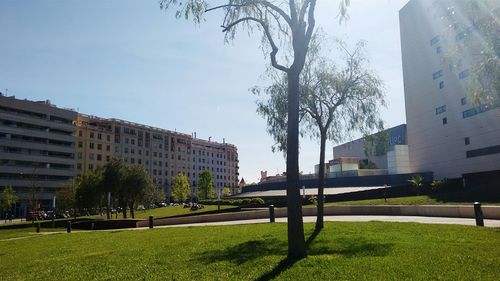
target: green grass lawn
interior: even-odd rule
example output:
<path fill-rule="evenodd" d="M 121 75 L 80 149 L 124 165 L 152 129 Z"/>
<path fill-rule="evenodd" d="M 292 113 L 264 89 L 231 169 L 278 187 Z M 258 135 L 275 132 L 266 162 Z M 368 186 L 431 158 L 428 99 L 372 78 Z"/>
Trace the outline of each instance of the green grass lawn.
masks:
<path fill-rule="evenodd" d="M 444 198 L 433 197 L 428 195 L 422 195 L 420 196 L 413 196 L 393 198 L 388 198 L 387 200 L 381 199 L 362 200 L 354 201 L 331 202 L 324 205 L 445 205 L 472 205 L 476 200 L 447 200 L 444 196 Z M 494 201 L 490 202 L 486 201 L 487 202 L 480 202 L 484 205 L 500 205 L 499 201 Z"/>
<path fill-rule="evenodd" d="M 34 227 L 30 227 L 32 228 L 11 229 L 0 229 L 0 240 L 11 239 L 9 238 L 28 237 L 35 237 L 36 235 L 40 235 L 49 232 L 57 232 L 66 231 L 66 229 L 58 228 L 41 228 L 40 233 L 42 234 L 36 233 L 36 228 Z"/>
<path fill-rule="evenodd" d="M 305 224 L 306 240 L 309 236 L 309 257 L 294 263 L 286 261 L 286 224 L 269 224 L 226 226 L 168 228 L 136 231 L 115 231 L 76 233 L 41 236 L 22 240 L 0 241 L 0 280 L 231 280 L 330 280 L 497 280 L 500 275 L 500 230 L 466 226 L 444 225 L 429 225 L 410 223 L 388 223 L 382 222 L 356 223 L 326 222 L 324 230 L 314 237 L 310 237 L 313 231 L 313 224 Z"/>

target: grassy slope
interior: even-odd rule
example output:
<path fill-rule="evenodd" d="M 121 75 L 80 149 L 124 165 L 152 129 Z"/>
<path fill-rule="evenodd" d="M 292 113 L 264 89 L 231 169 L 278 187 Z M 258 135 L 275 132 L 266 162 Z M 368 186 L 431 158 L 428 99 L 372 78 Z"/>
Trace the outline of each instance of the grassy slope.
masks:
<path fill-rule="evenodd" d="M 360 201 L 348 201 L 327 203 L 326 205 L 440 205 L 444 204 L 457 205 L 472 205 L 474 202 L 474 200 L 470 201 L 466 200 L 460 201 L 449 201 L 445 199 L 439 199 L 435 198 L 425 195 L 415 196 L 392 198 L 388 198 L 386 202 L 384 199 L 358 200 Z M 500 202 L 480 202 L 484 205 L 500 205 Z"/>
<path fill-rule="evenodd" d="M 309 257 L 291 265 L 283 261 L 286 255 L 286 224 L 279 224 L 153 229 L 155 230 L 77 233 L 35 237 L 30 239 L 11 241 L 0 241 L 0 280 L 87 280 L 91 279 L 108 280 L 166 280 L 268 280 L 276 276 L 279 280 L 334 280 L 339 279 L 362 280 L 397 280 L 404 279 L 423 280 L 436 279 L 459 280 L 496 280 L 500 274 L 500 230 L 463 226 L 373 222 L 367 223 L 337 223 L 326 223 L 326 227 L 309 245 Z M 312 234 L 313 224 L 306 224 L 306 238 Z"/>

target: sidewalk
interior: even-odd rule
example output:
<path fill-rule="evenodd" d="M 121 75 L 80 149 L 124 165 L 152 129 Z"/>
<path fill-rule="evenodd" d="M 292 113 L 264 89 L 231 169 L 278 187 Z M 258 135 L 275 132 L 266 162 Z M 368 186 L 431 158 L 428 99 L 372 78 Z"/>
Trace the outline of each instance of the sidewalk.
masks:
<path fill-rule="evenodd" d="M 389 222 L 410 222 L 430 224 L 451 224 L 475 226 L 475 219 L 463 218 L 435 217 L 409 216 L 325 216 L 324 221 L 355 222 L 382 221 Z M 246 224 L 269 223 L 269 219 L 256 219 L 252 220 L 227 221 L 223 222 L 199 223 L 161 226 L 154 226 L 157 228 L 199 226 L 233 225 Z M 485 227 L 500 227 L 500 220 L 494 220 L 484 219 Z M 316 221 L 316 217 L 308 216 L 303 218 L 305 223 L 314 222 Z M 281 223 L 287 223 L 287 218 L 276 218 L 276 222 Z M 136 228 L 139 229 L 148 229 L 146 228 Z"/>

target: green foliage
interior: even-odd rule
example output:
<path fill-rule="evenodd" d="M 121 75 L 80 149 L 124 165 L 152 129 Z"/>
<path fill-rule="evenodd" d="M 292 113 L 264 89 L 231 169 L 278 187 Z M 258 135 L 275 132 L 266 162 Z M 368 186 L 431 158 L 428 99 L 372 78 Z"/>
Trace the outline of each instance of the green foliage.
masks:
<path fill-rule="evenodd" d="M 418 195 L 421 193 L 424 186 L 424 178 L 420 175 L 413 175 L 410 180 L 407 181 L 410 183 L 417 194 Z"/>
<path fill-rule="evenodd" d="M 187 200 L 189 196 L 190 191 L 190 187 L 189 182 L 187 176 L 181 173 L 178 173 L 174 178 L 172 182 L 172 195 L 174 200 L 178 202 L 183 202 Z"/>
<path fill-rule="evenodd" d="M 432 193 L 433 192 L 437 192 L 441 190 L 444 186 L 446 182 L 443 180 L 433 180 L 431 184 L 430 184 Z"/>
<path fill-rule="evenodd" d="M 213 198 L 215 197 L 214 186 L 211 173 L 207 170 L 205 170 L 200 174 L 198 184 L 197 195 L 198 199 L 206 199 Z"/>
<path fill-rule="evenodd" d="M 75 179 L 71 181 L 71 183 L 65 186 L 58 190 L 56 194 L 57 202 L 57 208 L 60 210 L 69 210 L 76 209 L 77 207 L 77 200 L 76 202 L 77 197 L 78 181 L 79 180 Z"/>
<path fill-rule="evenodd" d="M 17 201 L 17 197 L 16 197 L 14 189 L 10 186 L 8 186 L 4 188 L 0 202 L 0 207 L 3 212 L 8 212 Z"/>
<path fill-rule="evenodd" d="M 229 187 L 224 187 L 222 190 L 222 196 L 225 197 L 230 197 L 232 195 L 231 188 Z"/>
<path fill-rule="evenodd" d="M 360 160 L 359 163 L 359 169 L 376 169 L 378 168 L 376 164 L 371 161 L 367 159 L 363 160 Z"/>
<path fill-rule="evenodd" d="M 445 57 L 446 62 L 450 65 L 450 70 L 457 73 L 464 70 L 464 65 L 463 60 L 473 56 L 473 61 L 469 70 L 471 76 L 467 78 L 466 92 L 469 99 L 475 103 L 482 111 L 492 108 L 500 106 L 500 20 L 500 11 L 493 1 L 473 0 L 455 1 L 452 6 L 444 7 L 444 12 L 440 17 L 450 28 L 440 35 L 446 50 Z"/>
<path fill-rule="evenodd" d="M 98 208 L 102 201 L 104 196 L 101 190 L 102 184 L 102 171 L 99 169 L 85 173 L 77 178 L 76 180 L 78 187 L 76 190 L 76 201 L 79 209 L 87 209 Z"/>

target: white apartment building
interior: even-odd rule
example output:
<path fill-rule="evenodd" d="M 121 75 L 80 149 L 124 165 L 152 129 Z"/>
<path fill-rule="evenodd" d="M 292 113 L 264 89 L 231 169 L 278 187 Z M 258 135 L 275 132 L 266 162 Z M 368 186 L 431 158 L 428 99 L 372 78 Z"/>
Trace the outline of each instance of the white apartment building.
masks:
<path fill-rule="evenodd" d="M 461 7 L 468 1 L 436 0 L 412 0 L 400 10 L 400 25 L 407 126 L 408 146 L 412 172 L 433 172 L 436 179 L 460 177 L 464 174 L 500 170 L 500 108 L 492 106 L 487 107 L 475 105 L 468 97 L 466 89 L 468 81 L 471 77 L 472 65 L 476 61 L 480 43 L 473 24 L 465 17 Z M 471 40 L 469 56 L 460 58 L 460 63 L 454 67 L 450 62 L 449 51 L 454 49 L 463 40 Z M 479 6 L 485 14 L 492 13 L 499 15 L 500 1 L 479 1 Z"/>

